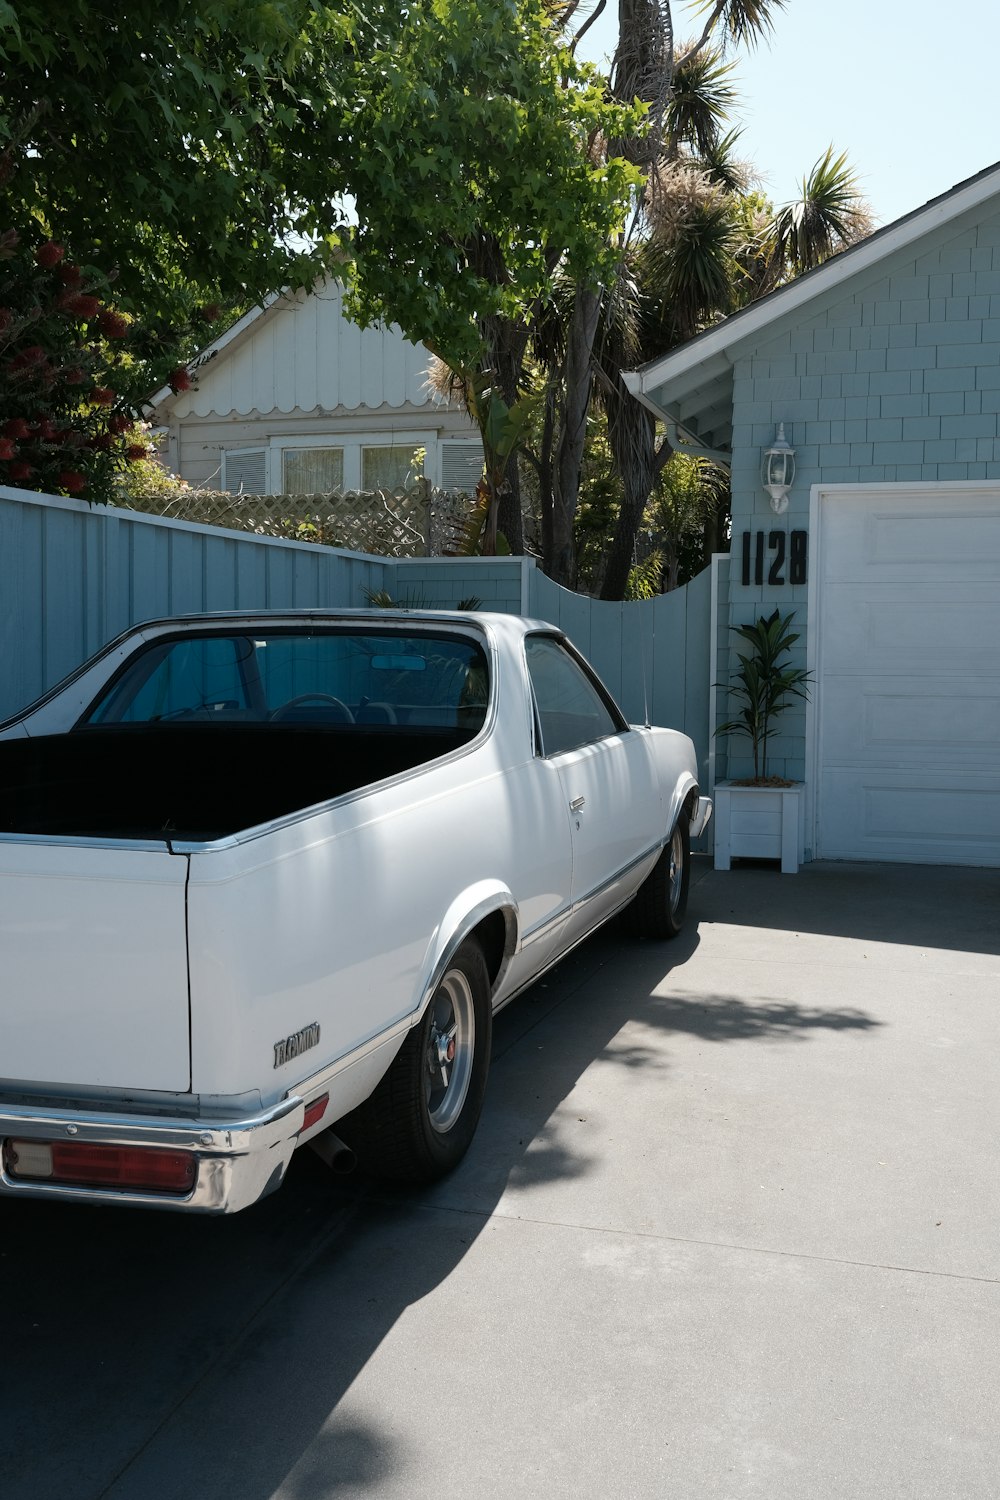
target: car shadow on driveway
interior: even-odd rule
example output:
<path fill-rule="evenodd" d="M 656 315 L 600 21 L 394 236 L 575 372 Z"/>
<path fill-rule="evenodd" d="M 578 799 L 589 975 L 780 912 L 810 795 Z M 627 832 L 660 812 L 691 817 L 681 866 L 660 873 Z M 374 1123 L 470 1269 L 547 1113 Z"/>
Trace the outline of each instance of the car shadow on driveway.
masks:
<path fill-rule="evenodd" d="M 874 1019 L 852 1008 L 828 1011 L 730 995 L 696 999 L 684 992 L 684 965 L 698 947 L 697 927 L 672 944 L 633 944 L 611 929 L 590 940 L 496 1019 L 493 1072 L 483 1119 L 469 1155 L 454 1175 L 427 1193 L 391 1193 L 359 1178 L 335 1179 L 307 1152 L 279 1193 L 241 1216 L 216 1220 L 5 1201 L 0 1265 L 7 1294 L 0 1455 L 4 1500 L 229 1500 L 314 1500 L 346 1491 L 374 1493 L 411 1458 L 392 1418 L 412 1384 L 440 1386 L 443 1423 L 455 1382 L 484 1381 L 490 1352 L 463 1347 L 462 1312 L 444 1285 L 473 1249 L 489 1272 L 490 1242 L 479 1242 L 507 1185 L 585 1175 L 595 1150 L 612 1150 L 594 1133 L 578 1142 L 550 1124 L 587 1070 L 596 1066 L 670 1073 L 669 1035 L 690 1032 L 712 1043 L 799 1036 L 830 1028 L 872 1031 Z M 399 1322 L 429 1296 L 440 1300 L 440 1332 L 413 1368 L 398 1368 L 378 1352 Z M 385 1389 L 369 1407 L 338 1411 L 343 1398 L 373 1360 Z"/>

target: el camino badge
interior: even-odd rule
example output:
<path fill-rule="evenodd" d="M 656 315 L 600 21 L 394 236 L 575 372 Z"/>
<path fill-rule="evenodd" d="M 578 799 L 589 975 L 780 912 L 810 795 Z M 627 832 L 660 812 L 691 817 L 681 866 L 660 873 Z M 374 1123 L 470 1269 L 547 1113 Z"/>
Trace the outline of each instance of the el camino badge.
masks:
<path fill-rule="evenodd" d="M 320 1038 L 320 1023 L 313 1023 L 274 1044 L 274 1069 L 296 1058 L 302 1053 L 318 1045 Z"/>

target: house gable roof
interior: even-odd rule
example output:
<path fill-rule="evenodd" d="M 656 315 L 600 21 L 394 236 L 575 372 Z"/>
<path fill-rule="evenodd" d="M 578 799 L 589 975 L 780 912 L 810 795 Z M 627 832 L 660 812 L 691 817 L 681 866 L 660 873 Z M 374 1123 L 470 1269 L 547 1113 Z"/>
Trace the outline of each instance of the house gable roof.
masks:
<path fill-rule="evenodd" d="M 192 390 L 176 393 L 164 386 L 150 398 L 153 422 L 212 416 L 346 410 L 425 406 L 432 398 L 427 386 L 428 350 L 408 340 L 396 325 L 360 328 L 343 314 L 343 287 L 334 279 L 319 282 L 310 292 L 278 292 L 247 313 L 201 352 Z"/>
<path fill-rule="evenodd" d="M 909 250 L 927 236 L 976 211 L 993 198 L 1000 198 L 1000 165 L 996 163 L 792 281 L 654 361 L 622 375 L 629 391 L 667 424 L 675 440 L 686 442 L 688 453 L 702 453 L 728 464 L 731 454 L 734 363 L 774 336 L 785 319 L 807 320 L 820 303 L 853 280 L 878 274 L 878 268 L 890 257 Z"/>

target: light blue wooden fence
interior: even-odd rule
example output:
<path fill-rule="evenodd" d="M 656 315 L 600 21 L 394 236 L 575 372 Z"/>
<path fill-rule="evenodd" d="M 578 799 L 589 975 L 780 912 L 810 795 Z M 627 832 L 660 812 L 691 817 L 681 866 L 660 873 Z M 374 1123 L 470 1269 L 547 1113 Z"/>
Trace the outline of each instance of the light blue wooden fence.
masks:
<path fill-rule="evenodd" d="M 632 722 L 646 720 L 686 730 L 698 748 L 703 786 L 709 783 L 711 572 L 707 571 L 683 589 L 645 603 L 619 604 L 593 600 L 558 587 L 528 559 L 386 559 L 204 526 L 0 487 L 0 719 L 13 715 L 126 628 L 143 620 L 182 613 L 229 609 L 363 607 L 371 590 L 386 590 L 396 602 L 432 608 L 450 608 L 474 595 L 486 609 L 535 617 L 558 624 L 593 664 Z"/>

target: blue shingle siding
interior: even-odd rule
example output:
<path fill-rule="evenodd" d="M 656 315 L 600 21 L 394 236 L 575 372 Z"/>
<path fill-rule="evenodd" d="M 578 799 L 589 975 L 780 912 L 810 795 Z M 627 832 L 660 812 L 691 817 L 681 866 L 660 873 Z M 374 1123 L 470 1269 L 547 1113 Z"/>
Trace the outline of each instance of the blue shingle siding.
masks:
<path fill-rule="evenodd" d="M 805 663 L 806 587 L 742 586 L 740 556 L 742 532 L 808 529 L 811 485 L 819 483 L 937 482 L 1000 478 L 1000 213 L 955 222 L 924 240 L 918 255 L 912 246 L 881 265 L 866 285 L 860 277 L 832 291 L 806 321 L 788 313 L 786 326 L 773 323 L 758 347 L 742 347 L 734 363 L 733 553 L 729 622 L 739 625 L 778 606 L 784 614 L 794 609 L 803 640 L 796 649 L 796 666 Z M 761 452 L 772 443 L 780 422 L 796 453 L 796 477 L 787 515 L 775 518 L 759 482 Z M 773 771 L 802 775 L 805 716 L 798 707 L 783 716 L 783 736 L 774 744 Z M 749 774 L 749 759 L 741 738 L 718 742 L 719 774 Z M 731 712 L 720 694 L 720 714 Z"/>

